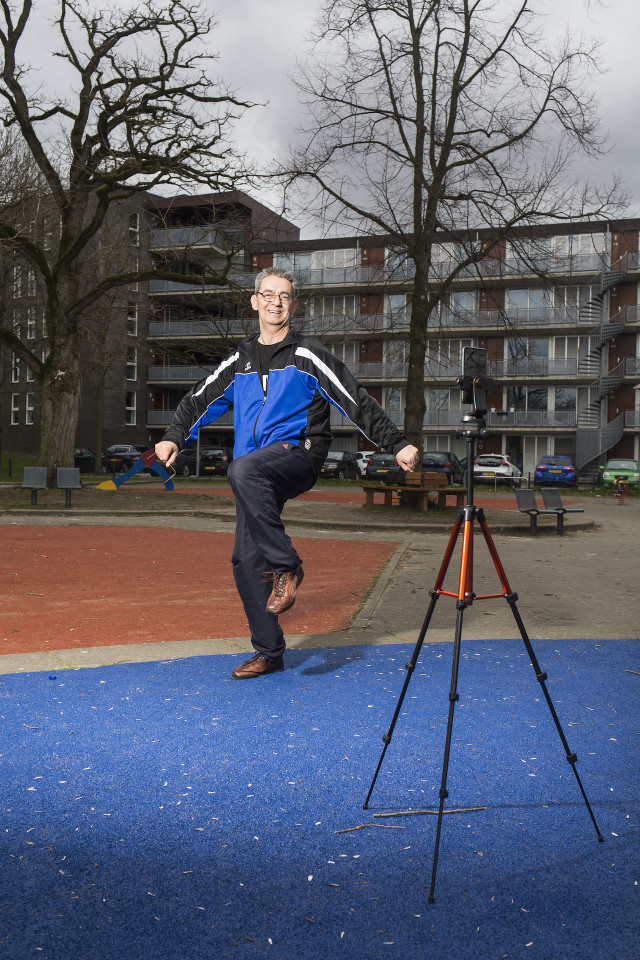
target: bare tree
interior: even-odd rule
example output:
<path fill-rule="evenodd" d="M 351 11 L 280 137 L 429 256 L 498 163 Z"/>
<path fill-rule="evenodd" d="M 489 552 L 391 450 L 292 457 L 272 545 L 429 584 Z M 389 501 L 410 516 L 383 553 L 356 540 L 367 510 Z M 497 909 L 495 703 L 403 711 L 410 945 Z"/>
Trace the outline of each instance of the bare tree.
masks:
<path fill-rule="evenodd" d="M 413 276 L 405 431 L 409 439 L 421 448 L 424 411 L 424 367 L 427 329 L 436 322 L 437 310 L 457 278 L 486 272 L 483 262 L 494 255 L 505 238 L 523 237 L 537 224 L 608 215 L 624 201 L 616 179 L 604 189 L 574 183 L 572 162 L 604 151 L 588 75 L 598 69 L 596 47 L 566 37 L 556 48 L 544 35 L 530 0 L 326 0 L 313 36 L 314 52 L 300 67 L 296 81 L 312 118 L 291 162 L 277 171 L 295 197 L 294 186 L 304 191 L 308 210 L 310 186 L 327 228 L 348 227 L 366 233 L 380 231 Z M 538 274 L 542 268 L 528 239 L 520 254 Z"/>
<path fill-rule="evenodd" d="M 56 465 L 72 463 L 80 390 L 81 348 L 92 309 L 108 293 L 133 281 L 157 275 L 151 267 L 145 271 L 122 261 L 101 261 L 102 269 L 96 270 L 96 253 L 111 208 L 163 185 L 195 184 L 214 191 L 236 186 L 241 163 L 227 142 L 231 122 L 248 106 L 207 73 L 214 58 L 205 45 L 214 27 L 205 3 L 197 0 L 148 0 L 127 10 L 118 7 L 93 10 L 85 0 L 59 0 L 51 32 L 60 48 L 51 52 L 50 65 L 62 64 L 64 93 L 58 96 L 38 84 L 33 70 L 27 66 L 29 25 L 35 14 L 31 0 L 0 0 L 0 42 L 3 48 L 0 69 L 0 117 L 8 133 L 5 144 L 13 158 L 9 175 L 6 168 L 0 192 L 0 245 L 15 285 L 27 272 L 36 284 L 43 307 L 49 351 L 44 359 L 34 353 L 7 321 L 0 328 L 0 342 L 34 370 L 40 385 L 41 421 L 41 462 L 53 473 Z M 204 278 L 207 284 L 224 283 L 231 259 L 221 270 Z"/>

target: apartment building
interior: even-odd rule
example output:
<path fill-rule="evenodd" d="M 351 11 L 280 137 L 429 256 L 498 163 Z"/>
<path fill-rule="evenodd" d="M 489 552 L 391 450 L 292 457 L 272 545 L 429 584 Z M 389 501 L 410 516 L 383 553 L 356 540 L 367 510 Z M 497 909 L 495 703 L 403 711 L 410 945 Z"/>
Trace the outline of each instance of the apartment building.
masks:
<path fill-rule="evenodd" d="M 572 454 L 586 475 L 610 455 L 640 458 L 640 336 L 638 301 L 640 219 L 546 227 L 528 236 L 518 235 L 490 249 L 481 264 L 461 271 L 429 325 L 424 374 L 426 409 L 423 428 L 425 449 L 466 452 L 464 441 L 456 437 L 464 411 L 456 378 L 460 375 L 463 346 L 486 346 L 494 387 L 489 396 L 488 427 L 493 431 L 483 450 L 507 453 L 520 462 L 526 474 L 543 453 Z M 399 425 L 404 419 L 413 271 L 385 236 L 301 240 L 298 228 L 240 192 L 228 195 L 148 199 L 144 206 L 146 255 L 173 279 L 152 279 L 141 291 L 146 369 L 138 365 L 145 401 L 136 410 L 136 442 L 154 443 L 163 433 L 183 392 L 215 366 L 237 339 L 256 328 L 248 303 L 256 272 L 271 264 L 288 268 L 296 275 L 301 293 L 296 326 L 321 340 L 344 361 Z M 432 270 L 447 277 L 460 254 L 461 238 L 447 237 L 436 247 Z M 336 410 L 331 416 L 336 448 L 357 450 L 368 444 Z M 202 431 L 201 443 L 229 443 L 233 436 L 232 414 Z M 224 285 L 209 285 L 202 279 L 227 269 Z M 3 424 L 5 449 L 10 445 L 11 427 Z M 105 424 L 105 438 L 123 440 Z M 121 382 L 121 400 L 126 396 L 126 382 Z"/>
<path fill-rule="evenodd" d="M 480 267 L 469 268 L 458 277 L 429 327 L 424 377 L 427 410 L 424 421 L 424 449 L 446 449 L 465 455 L 464 441 L 456 437 L 463 412 L 456 378 L 460 375 L 463 346 L 486 346 L 495 386 L 489 397 L 488 427 L 495 433 L 483 444 L 485 451 L 508 453 L 531 472 L 541 454 L 571 454 L 585 470 L 609 455 L 640 457 L 640 345 L 638 317 L 638 246 L 640 219 L 614 223 L 582 223 L 543 231 L 495 246 Z M 290 269 L 298 279 L 301 300 L 295 325 L 327 344 L 349 367 L 398 424 L 403 424 L 413 272 L 384 237 L 299 240 L 292 237 L 275 242 L 254 241 L 231 277 L 235 292 L 212 294 L 153 281 L 149 293 L 157 319 L 149 325 L 149 340 L 158 362 L 148 369 L 155 400 L 147 420 L 150 436 L 160 436 L 182 394 L 194 380 L 214 368 L 217 350 L 253 327 L 246 305 L 256 272 L 272 264 Z M 336 448 L 364 449 L 368 442 L 335 410 L 331 415 Z M 447 274 L 457 254 L 455 239 L 449 239 L 438 246 L 432 270 Z M 228 442 L 233 431 L 231 414 L 206 430 L 206 442 Z M 155 246 L 151 254 L 162 257 L 162 248 Z"/>

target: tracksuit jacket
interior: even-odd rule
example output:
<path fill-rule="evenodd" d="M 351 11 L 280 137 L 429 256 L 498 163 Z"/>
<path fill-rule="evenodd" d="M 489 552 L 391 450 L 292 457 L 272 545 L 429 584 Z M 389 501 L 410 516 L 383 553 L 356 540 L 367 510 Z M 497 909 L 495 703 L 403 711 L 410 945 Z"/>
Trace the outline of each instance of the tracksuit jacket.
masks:
<path fill-rule="evenodd" d="M 212 422 L 233 407 L 235 439 L 234 458 L 279 441 L 297 444 L 310 460 L 317 476 L 331 444 L 330 415 L 328 403 L 332 404 L 364 434 L 372 445 L 397 453 L 408 442 L 377 402 L 368 394 L 343 363 L 318 341 L 303 335 L 291 327 L 272 355 L 269 372 L 260 370 L 257 346 L 258 334 L 246 338 L 212 373 L 195 385 L 179 404 L 172 422 L 162 439 L 174 441 L 180 449 L 196 439 L 199 428 Z"/>

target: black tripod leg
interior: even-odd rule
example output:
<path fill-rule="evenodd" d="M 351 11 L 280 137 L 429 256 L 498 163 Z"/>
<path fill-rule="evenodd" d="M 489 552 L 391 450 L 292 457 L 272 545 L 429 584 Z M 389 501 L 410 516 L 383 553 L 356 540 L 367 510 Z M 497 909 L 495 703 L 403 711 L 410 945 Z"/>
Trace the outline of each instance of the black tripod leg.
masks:
<path fill-rule="evenodd" d="M 567 760 L 571 766 L 579 788 L 599 841 L 603 843 L 603 837 L 600 831 L 576 767 L 577 755 L 571 751 L 565 736 L 550 695 L 546 686 L 547 674 L 542 671 L 537 659 L 516 604 L 517 594 L 513 593 L 506 597 L 510 606 L 533 667 L 538 681 L 540 685 L 565 751 Z"/>
<path fill-rule="evenodd" d="M 459 698 L 457 688 L 461 643 L 463 616 L 464 611 L 467 605 L 465 601 L 457 600 L 457 614 L 450 690 L 449 697 L 449 706 L 446 738 L 443 762 L 435 843 L 430 890 L 428 898 L 428 903 L 433 903 L 435 899 L 434 894 L 444 803 L 449 794 L 446 788 L 447 781 L 449 758 L 453 724 L 455 704 Z"/>
<path fill-rule="evenodd" d="M 382 736 L 384 745 L 373 779 L 362 809 L 368 809 L 368 804 L 389 743 L 390 743 L 395 725 L 401 709 L 405 694 L 422 647 L 436 603 L 440 594 L 462 525 L 462 520 L 460 515 L 454 525 L 436 581 L 434 588 L 430 591 L 431 600 L 416 644 L 411 659 L 406 665 L 407 672 L 401 693 L 388 732 Z"/>
<path fill-rule="evenodd" d="M 393 733 L 413 671 L 417 662 L 439 594 L 436 590 L 430 590 L 431 601 L 411 658 L 405 665 L 406 673 L 404 682 L 389 729 L 382 737 L 384 746 L 367 795 L 362 809 L 368 809 L 368 804 L 388 746 L 391 741 Z"/>

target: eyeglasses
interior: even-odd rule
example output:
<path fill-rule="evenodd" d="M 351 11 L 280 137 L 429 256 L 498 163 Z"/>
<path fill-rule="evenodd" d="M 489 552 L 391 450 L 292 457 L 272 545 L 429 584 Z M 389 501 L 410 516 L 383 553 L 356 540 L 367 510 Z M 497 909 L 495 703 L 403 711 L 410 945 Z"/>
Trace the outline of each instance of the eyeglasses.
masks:
<path fill-rule="evenodd" d="M 280 302 L 285 305 L 293 301 L 293 297 L 290 293 L 266 292 L 258 291 L 259 295 L 262 296 L 267 303 L 271 303 L 275 302 L 276 298 L 279 298 Z"/>

